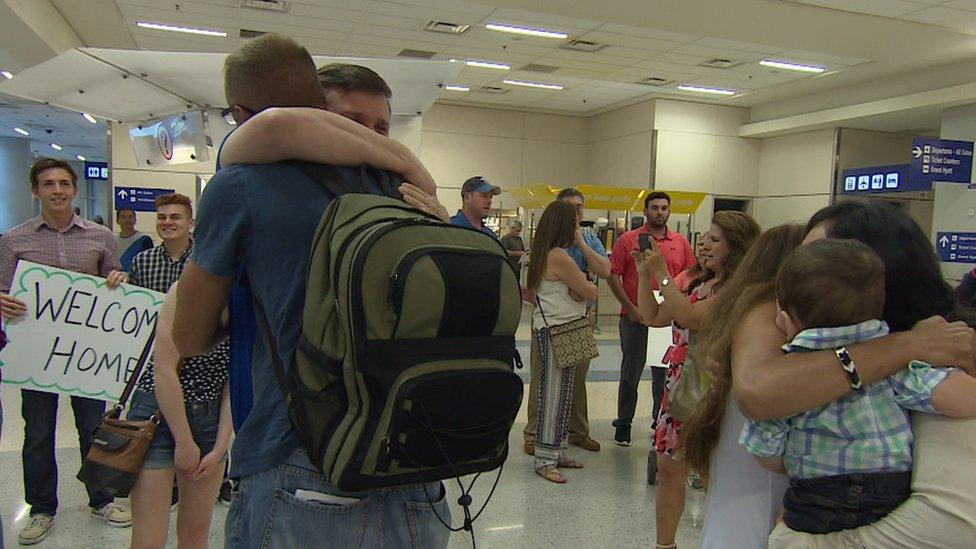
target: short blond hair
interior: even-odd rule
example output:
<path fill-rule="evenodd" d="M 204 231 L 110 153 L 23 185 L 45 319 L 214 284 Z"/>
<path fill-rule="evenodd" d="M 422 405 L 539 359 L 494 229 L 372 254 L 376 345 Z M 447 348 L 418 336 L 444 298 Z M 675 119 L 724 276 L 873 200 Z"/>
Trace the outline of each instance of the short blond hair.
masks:
<path fill-rule="evenodd" d="M 228 55 L 224 64 L 224 81 L 225 95 L 229 106 L 238 105 L 255 112 L 273 106 L 289 106 L 324 107 L 324 97 L 313 60 L 307 49 L 291 38 L 276 34 L 266 34 L 246 42 Z"/>

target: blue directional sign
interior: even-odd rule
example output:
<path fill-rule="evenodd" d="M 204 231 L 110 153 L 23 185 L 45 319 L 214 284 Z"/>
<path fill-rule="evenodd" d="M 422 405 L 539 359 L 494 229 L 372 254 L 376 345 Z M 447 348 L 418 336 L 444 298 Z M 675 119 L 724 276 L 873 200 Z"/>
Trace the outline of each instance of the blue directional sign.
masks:
<path fill-rule="evenodd" d="M 847 194 L 886 193 L 925 190 L 931 190 L 931 184 L 926 188 L 916 188 L 909 184 L 909 164 L 893 165 L 864 168 L 850 169 L 844 171 L 842 177 L 843 186 L 842 193 Z"/>
<path fill-rule="evenodd" d="M 88 180 L 109 180 L 109 168 L 107 163 L 103 162 L 93 162 L 87 161 L 84 163 L 85 171 L 85 178 Z"/>
<path fill-rule="evenodd" d="M 931 188 L 932 182 L 950 182 L 969 183 L 971 179 L 974 146 L 973 142 L 966 141 L 944 140 L 934 138 L 914 137 L 911 155 L 911 166 L 909 178 L 913 184 L 921 184 L 926 183 Z"/>
<path fill-rule="evenodd" d="M 156 211 L 155 198 L 160 195 L 175 193 L 175 189 L 144 188 L 132 187 L 115 187 L 115 209 L 131 209 L 135 211 Z"/>
<path fill-rule="evenodd" d="M 976 264 L 976 233 L 970 232 L 938 232 L 936 238 L 936 248 L 941 262 L 958 263 L 965 263 Z"/>

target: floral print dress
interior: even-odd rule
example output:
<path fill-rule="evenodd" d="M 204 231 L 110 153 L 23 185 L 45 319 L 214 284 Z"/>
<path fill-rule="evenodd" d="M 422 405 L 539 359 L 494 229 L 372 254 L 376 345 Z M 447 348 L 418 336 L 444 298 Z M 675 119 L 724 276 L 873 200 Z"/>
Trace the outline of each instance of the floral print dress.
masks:
<path fill-rule="evenodd" d="M 668 410 L 671 392 L 680 378 L 683 364 L 687 356 L 690 333 L 691 331 L 672 320 L 672 343 L 662 360 L 667 365 L 666 384 L 663 395 L 654 435 L 654 447 L 656 452 L 668 456 L 674 456 L 678 449 L 678 440 L 681 432 L 682 422 L 671 416 Z M 704 289 L 705 283 L 694 288 L 689 295 L 689 302 L 694 304 L 711 296 L 713 292 Z"/>

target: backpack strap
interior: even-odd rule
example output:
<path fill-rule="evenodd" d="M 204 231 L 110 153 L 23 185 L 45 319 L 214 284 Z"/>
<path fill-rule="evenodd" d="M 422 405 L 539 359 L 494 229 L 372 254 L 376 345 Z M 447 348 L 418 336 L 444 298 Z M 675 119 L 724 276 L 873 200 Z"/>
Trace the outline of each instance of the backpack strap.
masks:
<path fill-rule="evenodd" d="M 286 372 L 285 367 L 280 358 L 275 340 L 272 333 L 271 326 L 263 306 L 256 299 L 252 299 L 254 306 L 256 320 L 268 344 L 268 348 L 272 361 L 272 367 L 277 381 L 286 405 L 290 405 L 294 391 L 289 382 Z"/>
<path fill-rule="evenodd" d="M 370 179 L 377 185 L 381 195 L 402 200 L 402 194 L 397 190 L 402 181 L 398 176 L 366 164 L 361 166 L 359 172 L 360 178 L 359 182 L 351 181 L 345 177 L 333 166 L 304 161 L 293 160 L 286 162 L 300 171 L 308 178 L 322 185 L 337 197 L 352 193 L 370 193 Z"/>
<path fill-rule="evenodd" d="M 145 366 L 149 359 L 155 340 L 156 327 L 154 325 L 150 332 L 139 358 L 135 369 L 130 375 L 129 379 L 124 388 L 115 407 L 116 410 L 122 410 L 125 406 L 138 381 Z"/>

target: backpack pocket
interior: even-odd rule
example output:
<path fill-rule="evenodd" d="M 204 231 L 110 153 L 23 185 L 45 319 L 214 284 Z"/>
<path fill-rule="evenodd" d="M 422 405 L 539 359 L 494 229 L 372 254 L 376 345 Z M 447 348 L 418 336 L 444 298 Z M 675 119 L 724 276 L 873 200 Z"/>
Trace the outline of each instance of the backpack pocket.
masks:
<path fill-rule="evenodd" d="M 443 478 L 466 474 L 462 470 L 474 460 L 484 466 L 483 456 L 503 457 L 511 425 L 521 403 L 521 380 L 506 367 L 494 361 L 440 361 L 419 365 L 404 372 L 394 387 L 383 411 L 364 469 L 369 473 L 369 458 L 375 456 L 375 472 L 393 475 L 418 469 L 431 470 L 441 469 Z"/>

